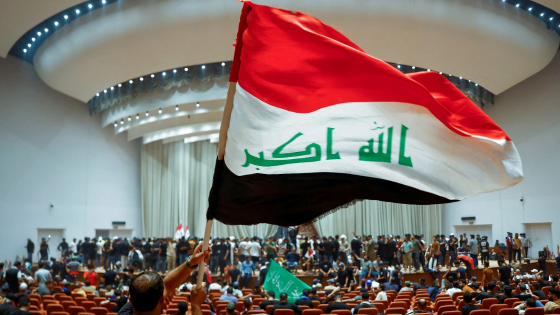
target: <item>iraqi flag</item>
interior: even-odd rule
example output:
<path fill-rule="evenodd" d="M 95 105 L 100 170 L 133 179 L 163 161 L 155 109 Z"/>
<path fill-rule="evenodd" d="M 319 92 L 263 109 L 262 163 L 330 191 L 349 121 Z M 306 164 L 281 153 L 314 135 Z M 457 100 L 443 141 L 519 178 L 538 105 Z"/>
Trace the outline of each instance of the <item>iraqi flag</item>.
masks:
<path fill-rule="evenodd" d="M 180 239 L 184 236 L 185 236 L 185 229 L 184 231 L 183 226 L 181 222 L 180 225 L 176 227 L 175 235 L 175 239 L 179 240 Z M 188 230 L 188 227 L 187 228 Z"/>
<path fill-rule="evenodd" d="M 425 205 L 447 203 L 512 186 L 523 180 L 521 161 L 514 144 L 501 128 L 444 77 L 434 72 L 402 73 L 388 64 L 369 55 L 337 31 L 309 15 L 245 2 L 242 12 L 230 81 L 230 89 L 222 123 L 220 145 L 207 217 L 228 224 L 246 224 L 268 223 L 286 226 L 304 223 L 357 200 L 370 199 L 397 203 Z"/>

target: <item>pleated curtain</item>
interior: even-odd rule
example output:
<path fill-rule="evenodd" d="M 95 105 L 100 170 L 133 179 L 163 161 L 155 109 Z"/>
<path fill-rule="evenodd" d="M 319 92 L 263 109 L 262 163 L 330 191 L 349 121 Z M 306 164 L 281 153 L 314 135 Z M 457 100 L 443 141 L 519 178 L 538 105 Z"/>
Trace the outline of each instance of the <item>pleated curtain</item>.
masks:
<path fill-rule="evenodd" d="M 155 142 L 143 145 L 141 155 L 141 181 L 143 232 L 144 237 L 161 237 L 174 236 L 175 228 L 181 223 L 189 226 L 190 235 L 203 236 L 206 222 L 206 213 L 217 151 L 217 145 L 206 141 L 186 143 L 179 141 L 170 143 Z M 411 233 L 423 234 L 427 237 L 442 232 L 442 205 L 427 206 L 403 205 L 368 200 L 359 202 L 345 209 L 340 210 L 315 222 L 314 227 L 320 235 L 329 235 L 344 234 L 350 237 L 353 231 L 360 235 L 400 234 Z M 230 226 L 214 221 L 212 236 L 223 237 L 233 236 L 237 237 L 252 236 L 266 237 L 275 235 L 279 226 L 267 224 L 261 224 L 253 226 Z"/>

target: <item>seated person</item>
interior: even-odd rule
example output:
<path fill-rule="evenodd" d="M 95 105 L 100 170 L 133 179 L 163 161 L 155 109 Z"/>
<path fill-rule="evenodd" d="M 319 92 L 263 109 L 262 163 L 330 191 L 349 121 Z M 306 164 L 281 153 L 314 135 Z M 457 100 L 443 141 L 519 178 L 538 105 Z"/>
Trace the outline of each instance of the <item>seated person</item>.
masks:
<path fill-rule="evenodd" d="M 475 304 L 472 304 L 473 299 L 473 295 L 469 292 L 465 292 L 467 293 L 464 293 L 463 300 L 465 301 L 466 305 L 462 307 L 460 311 L 461 311 L 462 315 L 469 315 L 471 311 L 480 309 L 481 308 L 477 305 Z"/>
<path fill-rule="evenodd" d="M 325 314 L 330 314 L 335 310 L 351 310 L 350 306 L 346 305 L 347 304 L 342 303 L 342 295 L 340 292 L 336 292 L 334 296 L 335 302 L 329 304 L 327 308 L 326 309 Z"/>
<path fill-rule="evenodd" d="M 302 305 L 308 306 L 311 309 L 315 308 L 314 307 L 312 300 L 309 299 L 309 293 L 310 293 L 308 289 L 304 289 L 302 293 L 303 295 L 300 299 L 296 300 L 294 304 L 299 306 Z"/>
<path fill-rule="evenodd" d="M 504 293 L 501 297 L 500 295 L 499 302 L 500 304 L 504 304 L 504 301 L 509 298 L 516 298 L 519 296 L 516 294 L 512 293 L 512 289 L 509 285 L 505 285 L 507 286 L 504 286 Z"/>
<path fill-rule="evenodd" d="M 352 309 L 352 314 L 358 314 L 358 312 L 360 309 L 371 308 L 375 308 L 375 306 L 371 304 L 370 300 L 369 299 L 369 293 L 365 292 L 364 291 L 361 295 L 361 302 Z"/>
<path fill-rule="evenodd" d="M 519 315 L 523 315 L 525 313 L 526 309 L 531 308 L 537 307 L 536 300 L 532 298 L 528 298 L 525 302 L 525 303 L 519 305 L 514 308 L 518 311 Z"/>
<path fill-rule="evenodd" d="M 274 312 L 278 309 L 289 309 L 293 310 L 295 314 L 301 315 L 303 311 L 303 310 L 296 305 L 292 303 L 288 303 L 288 298 L 286 293 L 281 293 L 280 296 L 280 302 L 276 305 L 275 305 L 270 314 L 270 315 L 274 315 Z"/>
<path fill-rule="evenodd" d="M 245 309 L 246 310 L 242 312 L 242 315 L 246 315 L 249 311 L 254 310 L 261 310 L 261 309 L 257 307 L 253 307 L 251 298 L 245 298 L 243 301 Z M 266 313 L 263 309 L 263 314 Z"/>
<path fill-rule="evenodd" d="M 428 304 L 427 306 L 427 302 L 425 299 L 421 298 L 420 300 L 419 298 L 417 305 L 418 309 L 416 310 L 410 310 L 406 315 L 421 313 L 433 314 L 431 311 L 427 310 Z M 437 283 L 437 280 L 436 281 Z"/>
<path fill-rule="evenodd" d="M 227 301 L 235 303 L 239 302 L 238 301 L 237 297 L 233 295 L 233 289 L 232 287 L 228 287 L 226 293 L 219 298 L 220 301 Z"/>
<path fill-rule="evenodd" d="M 267 293 L 266 300 L 262 302 L 259 304 L 259 308 L 263 310 L 266 310 L 267 306 L 270 305 L 278 305 L 279 303 L 279 301 L 275 299 L 275 292 L 273 291 L 268 291 Z"/>
<path fill-rule="evenodd" d="M 236 312 L 236 304 L 233 302 L 229 302 L 226 307 L 226 315 L 238 315 L 240 314 Z"/>

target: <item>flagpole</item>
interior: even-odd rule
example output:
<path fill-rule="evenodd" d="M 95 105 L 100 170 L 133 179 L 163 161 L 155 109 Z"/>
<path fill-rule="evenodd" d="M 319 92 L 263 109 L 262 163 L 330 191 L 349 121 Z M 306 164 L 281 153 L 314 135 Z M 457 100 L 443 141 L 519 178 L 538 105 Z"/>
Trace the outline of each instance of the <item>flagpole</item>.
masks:
<path fill-rule="evenodd" d="M 206 224 L 205 233 L 203 243 L 202 252 L 206 252 L 208 250 L 210 239 L 210 235 L 212 228 L 213 220 L 208 220 Z M 196 288 L 200 288 L 202 284 L 205 274 L 206 276 L 205 269 L 206 262 L 203 260 L 198 264 L 199 268 L 197 281 Z"/>
<path fill-rule="evenodd" d="M 236 90 L 236 82 L 229 82 L 229 86 L 220 129 L 220 134 L 218 152 L 218 160 L 223 160 L 225 155 L 225 151 L 227 139 L 227 132 L 230 124 L 230 120 L 233 107 L 233 101 Z M 213 222 L 213 218 L 207 221 L 206 225 L 202 251 L 204 252 L 208 249 Z M 204 269 L 206 264 L 203 260 L 199 265 L 199 271 L 197 281 L 197 288 L 201 287 L 205 274 Z"/>

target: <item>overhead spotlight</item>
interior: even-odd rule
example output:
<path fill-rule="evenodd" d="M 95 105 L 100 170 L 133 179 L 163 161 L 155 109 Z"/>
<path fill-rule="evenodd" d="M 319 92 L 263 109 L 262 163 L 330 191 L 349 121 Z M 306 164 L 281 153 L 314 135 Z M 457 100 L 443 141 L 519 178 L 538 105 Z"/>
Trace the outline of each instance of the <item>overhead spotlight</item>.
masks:
<path fill-rule="evenodd" d="M 402 67 L 399 65 L 397 65 L 397 68 L 400 69 Z"/>
<path fill-rule="evenodd" d="M 166 74 L 166 72 L 164 72 L 163 71 L 162 76 L 165 76 Z"/>
<path fill-rule="evenodd" d="M 136 117 L 137 121 L 140 117 L 139 114 L 137 114 Z"/>
<path fill-rule="evenodd" d="M 122 118 L 120 122 L 122 124 L 120 125 L 124 124 L 124 122 Z"/>
<path fill-rule="evenodd" d="M 183 71 L 188 71 L 188 67 L 187 67 L 183 69 L 185 70 Z"/>
<path fill-rule="evenodd" d="M 200 105 L 200 103 L 198 101 L 196 104 L 196 107 L 199 107 Z"/>
<path fill-rule="evenodd" d="M 129 83 L 132 84 L 133 82 L 133 80 L 129 80 Z"/>
<path fill-rule="evenodd" d="M 145 116 L 148 117 L 149 115 L 149 111 L 146 111 Z"/>
<path fill-rule="evenodd" d="M 449 74 L 450 77 L 453 75 Z"/>
<path fill-rule="evenodd" d="M 128 120 L 129 121 L 131 121 L 131 117 L 129 115 Z"/>
<path fill-rule="evenodd" d="M 173 73 L 176 73 L 178 71 L 175 69 L 173 69 Z"/>
<path fill-rule="evenodd" d="M 104 93 L 107 93 L 107 90 L 105 88 Z"/>
<path fill-rule="evenodd" d="M 67 20 L 69 18 L 68 15 L 64 15 L 64 19 Z"/>
<path fill-rule="evenodd" d="M 475 83 L 475 86 L 478 86 L 478 83 Z"/>
<path fill-rule="evenodd" d="M 430 72 L 432 70 L 428 69 L 427 68 L 427 72 Z"/>
<path fill-rule="evenodd" d="M 101 2 L 102 4 L 106 4 L 106 0 L 102 0 Z"/>
<path fill-rule="evenodd" d="M 176 104 L 175 110 L 178 111 L 179 110 L 179 106 L 177 105 Z"/>
<path fill-rule="evenodd" d="M 160 115 L 162 113 L 162 109 L 160 108 L 158 112 L 159 112 Z"/>
<path fill-rule="evenodd" d="M 471 81 L 472 80 L 468 80 L 469 84 Z"/>
<path fill-rule="evenodd" d="M 92 4 L 88 4 L 88 8 L 91 9 L 93 8 L 93 5 Z"/>
<path fill-rule="evenodd" d="M 80 10 L 78 9 L 77 8 L 75 12 L 77 13 L 75 14 L 80 14 Z"/>
<path fill-rule="evenodd" d="M 28 43 L 28 47 L 31 47 L 33 45 L 29 44 Z"/>
<path fill-rule="evenodd" d="M 462 77 L 460 77 L 458 78 L 462 80 Z"/>
<path fill-rule="evenodd" d="M 112 90 L 114 90 L 114 87 L 109 88 Z"/>
<path fill-rule="evenodd" d="M 201 65 L 203 66 L 200 68 L 205 69 L 205 65 Z"/>
<path fill-rule="evenodd" d="M 27 51 L 27 49 L 23 49 L 23 52 L 26 53 Z"/>
<path fill-rule="evenodd" d="M 151 77 L 154 78 L 156 76 L 153 74 L 151 74 Z"/>
<path fill-rule="evenodd" d="M 531 12 L 533 8 L 531 7 L 527 10 L 530 12 Z"/>
<path fill-rule="evenodd" d="M 59 22 L 55 21 L 54 24 L 56 26 L 60 25 L 59 24 Z"/>
<path fill-rule="evenodd" d="M 142 81 L 144 80 L 143 77 L 140 77 L 139 80 Z"/>
<path fill-rule="evenodd" d="M 541 17 L 545 16 L 544 15 L 544 12 L 540 14 Z"/>
<path fill-rule="evenodd" d="M 121 87 L 123 85 L 119 83 L 118 86 L 119 87 Z"/>
<path fill-rule="evenodd" d="M 439 74 L 442 74 L 442 72 L 439 72 Z"/>
<path fill-rule="evenodd" d="M 99 96 L 99 93 L 96 93 L 96 96 Z"/>
<path fill-rule="evenodd" d="M 221 66 L 225 66 L 225 62 L 223 62 L 222 61 Z"/>
<path fill-rule="evenodd" d="M 502 0 L 502 2 L 505 2 L 507 0 Z"/>
<path fill-rule="evenodd" d="M 48 33 L 49 29 L 48 31 L 48 28 L 45 28 L 44 31 L 46 33 Z"/>
<path fill-rule="evenodd" d="M 41 36 L 41 32 L 37 32 L 37 35 L 40 36 Z"/>
<path fill-rule="evenodd" d="M 34 43 L 36 39 L 33 37 L 32 40 Z"/>
<path fill-rule="evenodd" d="M 516 4 L 517 9 L 520 5 L 519 2 L 518 4 Z"/>
<path fill-rule="evenodd" d="M 114 124 L 114 127 L 117 127 L 118 125 L 118 123 L 116 121 Z"/>
<path fill-rule="evenodd" d="M 549 18 L 550 21 L 554 20 L 553 19 L 553 17 Z"/>
<path fill-rule="evenodd" d="M 412 66 L 412 69 L 415 69 L 415 66 Z"/>

